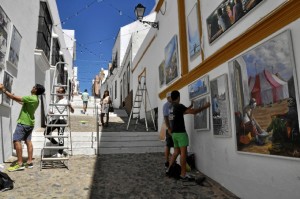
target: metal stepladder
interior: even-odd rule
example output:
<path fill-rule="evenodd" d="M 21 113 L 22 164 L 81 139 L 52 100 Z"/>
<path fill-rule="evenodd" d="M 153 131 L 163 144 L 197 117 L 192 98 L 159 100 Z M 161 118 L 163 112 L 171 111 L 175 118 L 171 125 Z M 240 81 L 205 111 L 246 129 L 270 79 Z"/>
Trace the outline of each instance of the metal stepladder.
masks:
<path fill-rule="evenodd" d="M 148 101 L 149 106 L 150 110 L 150 113 L 152 121 L 154 128 L 155 131 L 156 129 L 156 127 L 153 115 L 149 97 L 146 85 L 146 81 L 145 76 L 143 76 L 139 78 L 138 86 L 136 91 L 133 104 L 128 121 L 127 127 L 126 130 L 130 129 L 129 128 L 131 119 L 135 119 L 135 130 L 136 128 L 140 118 L 141 108 L 142 108 L 142 104 L 144 104 L 143 109 L 144 109 L 145 117 L 145 123 L 146 131 L 150 130 L 148 129 L 147 114 L 146 115 L 147 107 L 147 99 Z"/>
<path fill-rule="evenodd" d="M 72 141 L 70 125 L 69 96 L 69 84 L 64 85 L 60 84 L 57 84 L 57 78 L 58 74 L 57 65 L 60 64 L 67 64 L 63 62 L 58 62 L 55 66 L 53 77 L 51 93 L 50 92 L 51 97 L 49 105 L 49 112 L 47 115 L 47 119 L 45 132 L 49 128 L 55 129 L 51 134 L 47 135 L 45 133 L 44 139 L 44 143 L 43 147 L 41 151 L 41 156 L 40 169 L 47 168 L 54 168 L 52 167 L 64 168 L 70 169 L 68 163 L 70 155 L 72 155 Z M 57 88 L 64 88 L 66 92 L 64 94 L 56 93 Z M 68 102 L 66 103 L 58 102 L 57 97 L 59 96 L 65 98 L 64 102 Z M 60 150 L 64 153 L 60 156 L 53 157 L 53 155 Z M 50 140 L 56 140 L 57 144 L 52 144 Z M 62 119 L 59 123 L 57 119 Z"/>

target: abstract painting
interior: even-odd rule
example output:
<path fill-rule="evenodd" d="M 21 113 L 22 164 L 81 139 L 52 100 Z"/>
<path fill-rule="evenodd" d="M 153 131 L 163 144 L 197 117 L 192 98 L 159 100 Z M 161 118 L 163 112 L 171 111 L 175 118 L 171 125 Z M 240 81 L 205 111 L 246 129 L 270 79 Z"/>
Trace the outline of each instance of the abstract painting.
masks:
<path fill-rule="evenodd" d="M 164 72 L 165 66 L 164 68 L 165 61 L 162 61 L 160 65 L 159 66 L 159 77 L 160 87 L 164 85 L 165 81 L 165 76 Z"/>
<path fill-rule="evenodd" d="M 8 36 L 10 28 L 10 21 L 8 17 L 0 5 L 0 67 L 3 67 L 5 62 L 5 58 L 7 50 L 8 41 Z"/>
<path fill-rule="evenodd" d="M 229 103 L 227 74 L 224 74 L 210 81 L 211 99 L 212 114 L 213 120 L 213 134 L 216 136 L 225 137 L 229 137 L 231 136 L 230 123 L 230 110 Z"/>
<path fill-rule="evenodd" d="M 3 84 L 7 91 L 11 93 L 12 93 L 12 92 L 13 76 L 9 74 L 9 73 L 5 71 L 4 74 Z M 2 94 L 2 104 L 8 106 L 12 105 L 11 104 L 11 99 L 6 96 L 6 94 Z"/>
<path fill-rule="evenodd" d="M 176 78 L 178 77 L 178 48 L 177 35 L 173 36 L 173 37 L 165 48 L 165 68 L 166 84 L 168 84 Z"/>
<path fill-rule="evenodd" d="M 286 30 L 238 57 L 229 63 L 229 69 L 232 83 L 234 112 L 235 116 L 236 140 L 238 151 L 259 154 L 264 154 L 300 158 L 300 139 L 298 115 L 299 98 L 297 88 L 297 82 L 292 44 L 291 34 L 290 30 Z"/>
<path fill-rule="evenodd" d="M 14 25 L 13 28 L 11 42 L 10 46 L 9 59 L 8 59 L 16 68 L 18 65 L 19 58 L 19 54 L 21 42 L 22 37 L 18 31 Z"/>

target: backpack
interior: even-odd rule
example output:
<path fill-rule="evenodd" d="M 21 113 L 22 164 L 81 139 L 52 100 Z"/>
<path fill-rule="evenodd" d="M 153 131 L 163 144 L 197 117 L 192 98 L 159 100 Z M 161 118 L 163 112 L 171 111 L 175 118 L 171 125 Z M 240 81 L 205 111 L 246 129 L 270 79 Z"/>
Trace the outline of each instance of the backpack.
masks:
<path fill-rule="evenodd" d="M 168 173 L 166 174 L 170 177 L 174 177 L 172 178 L 178 179 L 180 178 L 181 170 L 181 166 L 175 162 L 169 169 Z"/>
<path fill-rule="evenodd" d="M 7 175 L 7 174 L 0 171 L 0 192 L 2 192 L 13 189 L 14 187 L 13 183 L 15 182 Z"/>

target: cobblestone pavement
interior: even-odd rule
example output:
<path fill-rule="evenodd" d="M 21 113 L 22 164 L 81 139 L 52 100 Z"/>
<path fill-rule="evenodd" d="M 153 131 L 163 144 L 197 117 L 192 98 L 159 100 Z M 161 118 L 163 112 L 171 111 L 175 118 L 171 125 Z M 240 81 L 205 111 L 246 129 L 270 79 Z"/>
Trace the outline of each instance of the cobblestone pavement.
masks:
<path fill-rule="evenodd" d="M 215 199 L 234 198 L 238 198 L 225 189 L 216 182 L 207 177 L 202 187 L 194 182 L 184 182 L 171 178 L 165 177 L 164 160 L 164 153 L 145 153 L 143 154 L 111 154 L 96 156 L 87 156 L 83 155 L 71 156 L 68 162 L 69 170 L 65 168 L 52 168 L 40 170 L 40 157 L 34 157 L 34 169 L 26 169 L 23 171 L 7 172 L 12 179 L 15 180 L 14 189 L 4 192 L 0 192 L 0 198 L 11 199 L 41 199 L 45 198 L 80 199 L 93 199 L 101 198 L 110 199 L 161 198 L 172 198 L 179 199 L 184 198 L 191 199 L 195 198 L 204 199 L 217 198 Z M 86 121 L 96 124 L 95 116 L 82 116 L 78 115 L 72 117 L 72 131 L 95 131 L 88 128 L 94 128 L 89 125 L 82 128 L 79 121 Z M 115 117 L 111 117 L 109 127 L 105 127 L 102 131 L 121 131 L 125 130 L 127 125 L 127 118 Z M 195 177 L 204 176 L 199 171 L 193 171 L 192 173 Z M 4 163 L 7 169 L 12 162 Z M 141 125 L 137 130 L 142 130 L 146 128 Z M 16 159 L 15 156 L 12 161 Z"/>

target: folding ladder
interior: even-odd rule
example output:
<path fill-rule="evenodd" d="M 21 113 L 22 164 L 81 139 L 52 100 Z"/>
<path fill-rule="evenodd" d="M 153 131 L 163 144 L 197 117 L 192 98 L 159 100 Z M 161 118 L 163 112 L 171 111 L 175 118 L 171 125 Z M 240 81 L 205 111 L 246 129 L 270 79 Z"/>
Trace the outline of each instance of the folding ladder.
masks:
<path fill-rule="evenodd" d="M 51 93 L 51 99 L 48 107 L 51 113 L 47 113 L 47 119 L 45 131 L 46 133 L 47 128 L 60 127 L 60 128 L 54 131 L 49 135 L 45 134 L 44 139 L 44 143 L 43 147 L 41 151 L 41 156 L 40 169 L 47 168 L 59 167 L 63 167 L 69 169 L 68 163 L 70 155 L 72 155 L 72 144 L 70 124 L 70 120 L 69 99 L 70 101 L 69 94 L 69 84 L 64 85 L 60 84 L 57 84 L 57 79 L 58 73 L 57 68 L 58 64 L 62 65 L 67 63 L 62 62 L 58 62 L 55 66 L 53 77 Z M 55 116 L 58 117 L 63 117 L 65 121 L 65 124 L 53 123 L 51 122 Z M 57 100 L 56 101 L 57 96 L 64 96 L 67 100 L 68 104 L 59 104 Z M 60 94 L 56 93 L 56 90 L 61 87 L 62 87 L 66 90 L 65 94 Z M 58 152 L 58 150 L 63 150 L 63 153 L 61 157 L 53 157 L 53 155 Z M 53 139 L 57 140 L 58 144 L 52 144 L 49 139 Z M 59 113 L 54 115 L 53 111 L 55 109 L 57 109 Z M 61 113 L 57 108 L 58 107 L 63 108 Z M 63 143 L 65 144 L 62 146 L 58 145 Z M 64 111 L 67 114 L 62 114 Z"/>
<path fill-rule="evenodd" d="M 154 128 L 155 131 L 156 129 L 156 127 L 153 115 L 149 97 L 146 85 L 146 82 L 144 78 L 144 83 L 141 83 L 141 78 L 138 83 L 137 91 L 136 91 L 133 104 L 128 121 L 127 128 L 128 131 L 131 119 L 135 119 L 135 130 L 137 127 L 137 125 L 140 118 L 141 108 L 142 110 L 142 104 L 144 104 L 143 109 L 144 109 L 145 117 L 145 123 L 146 131 L 148 131 L 147 113 L 146 115 L 147 108 L 146 105 L 147 105 L 146 100 L 148 100 L 149 107 L 150 109 L 150 113 Z"/>

